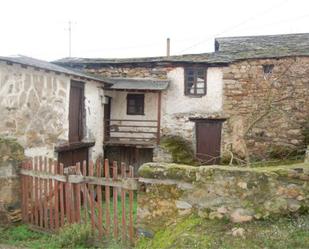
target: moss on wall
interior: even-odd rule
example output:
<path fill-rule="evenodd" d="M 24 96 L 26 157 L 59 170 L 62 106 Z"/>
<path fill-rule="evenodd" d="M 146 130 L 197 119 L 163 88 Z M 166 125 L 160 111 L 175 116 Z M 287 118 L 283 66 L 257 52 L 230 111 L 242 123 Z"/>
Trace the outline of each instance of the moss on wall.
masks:
<path fill-rule="evenodd" d="M 24 148 L 18 143 L 16 139 L 0 137 L 0 163 L 2 163 L 8 161 L 22 161 L 24 158 Z"/>
<path fill-rule="evenodd" d="M 265 167 L 249 168 L 222 166 L 203 166 L 199 167 L 170 163 L 146 163 L 139 169 L 140 181 L 145 183 L 145 192 L 139 195 L 139 204 L 138 208 L 139 226 L 148 231 L 156 231 L 158 227 L 161 227 L 187 214 L 196 214 L 201 217 L 211 219 L 226 219 L 236 223 L 251 221 L 251 220 L 265 218 L 270 216 L 285 215 L 296 212 L 299 213 L 308 211 L 309 203 L 309 197 L 308 193 L 309 189 L 309 163 Z"/>
<path fill-rule="evenodd" d="M 166 137 L 162 137 L 161 141 L 160 146 L 167 150 L 172 156 L 173 161 L 174 163 L 191 164 L 195 164 L 195 160 L 194 153 L 191 143 L 183 138 L 179 136 L 164 136 Z"/>

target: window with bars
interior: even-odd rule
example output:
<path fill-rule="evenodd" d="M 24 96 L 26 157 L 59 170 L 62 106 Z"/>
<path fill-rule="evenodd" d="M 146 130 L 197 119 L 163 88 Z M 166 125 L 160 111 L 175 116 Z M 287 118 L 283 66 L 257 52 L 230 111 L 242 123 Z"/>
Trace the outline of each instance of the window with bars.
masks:
<path fill-rule="evenodd" d="M 144 115 L 144 94 L 128 94 L 127 97 L 127 114 L 130 115 Z"/>
<path fill-rule="evenodd" d="M 196 67 L 193 67 L 189 68 L 185 68 L 185 95 L 201 96 L 206 95 L 207 85 L 207 68 Z"/>

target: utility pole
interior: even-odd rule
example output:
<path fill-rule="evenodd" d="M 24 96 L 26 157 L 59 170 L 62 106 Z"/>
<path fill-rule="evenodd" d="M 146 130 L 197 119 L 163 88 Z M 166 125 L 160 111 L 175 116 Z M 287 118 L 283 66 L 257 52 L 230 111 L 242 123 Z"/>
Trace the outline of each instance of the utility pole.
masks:
<path fill-rule="evenodd" d="M 70 20 L 68 24 L 69 24 L 68 30 L 69 34 L 69 57 L 71 57 L 71 33 L 72 29 L 71 28 L 72 23 Z"/>

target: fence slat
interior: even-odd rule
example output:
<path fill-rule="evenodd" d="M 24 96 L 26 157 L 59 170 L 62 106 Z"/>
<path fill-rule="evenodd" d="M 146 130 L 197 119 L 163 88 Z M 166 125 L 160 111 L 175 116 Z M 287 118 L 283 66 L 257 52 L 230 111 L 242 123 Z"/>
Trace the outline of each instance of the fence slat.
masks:
<path fill-rule="evenodd" d="M 134 240 L 134 234 L 133 217 L 133 210 L 134 194 L 133 190 L 129 190 L 129 235 L 130 243 L 133 244 Z M 134 178 L 134 169 L 131 165 L 129 168 L 129 176 L 130 178 Z"/>
<path fill-rule="evenodd" d="M 65 213 L 64 200 L 64 183 L 60 182 L 59 181 L 60 187 L 60 225 L 61 227 L 64 226 Z M 62 163 L 60 163 L 59 168 L 59 173 L 60 175 L 64 175 L 64 167 Z"/>
<path fill-rule="evenodd" d="M 42 179 L 39 178 L 39 215 L 40 223 L 39 225 L 42 229 L 44 224 L 43 219 L 44 215 L 43 214 L 43 201 L 42 203 L 43 199 L 43 183 Z M 42 157 L 39 157 L 39 169 L 38 167 L 39 172 L 42 172 Z"/>
<path fill-rule="evenodd" d="M 99 239 L 101 239 L 103 235 L 103 226 L 102 221 L 103 223 L 102 202 L 102 190 L 100 185 L 97 185 L 96 189 L 97 193 L 97 200 L 98 218 L 98 225 L 99 235 Z M 96 175 L 99 179 L 101 176 L 101 172 L 102 174 L 101 168 L 101 164 L 100 160 L 97 160 L 96 165 Z"/>
<path fill-rule="evenodd" d="M 39 224 L 39 212 L 38 208 L 39 204 L 38 195 L 38 178 L 36 177 L 34 177 L 34 223 L 37 227 Z M 37 171 L 38 169 L 38 158 L 36 157 L 35 156 L 33 160 L 34 166 L 34 170 Z"/>
<path fill-rule="evenodd" d="M 26 176 L 22 175 L 21 174 L 22 188 L 22 207 L 21 205 L 22 211 L 22 218 L 23 222 L 27 222 L 26 216 L 27 212 L 26 205 L 27 205 L 26 200 Z M 24 169 L 25 169 L 25 162 L 22 162 L 21 168 Z"/>
<path fill-rule="evenodd" d="M 74 187 L 75 193 L 75 203 L 76 213 L 75 211 L 76 221 L 78 223 L 80 223 L 81 219 L 81 190 L 80 183 L 76 183 L 78 184 L 75 184 L 75 189 Z M 81 172 L 81 167 L 80 163 L 77 163 L 76 166 L 76 174 L 80 174 Z"/>
<path fill-rule="evenodd" d="M 110 234 L 110 188 L 109 186 L 105 186 L 105 199 L 106 209 L 105 214 L 106 212 L 106 237 L 109 238 Z M 104 161 L 104 168 L 106 181 L 108 182 L 110 177 L 109 166 L 109 161 L 110 160 L 106 159 Z"/>
<path fill-rule="evenodd" d="M 65 211 L 66 211 L 65 213 L 67 220 L 68 223 L 71 223 L 71 200 L 70 196 L 71 198 L 70 188 L 70 184 L 71 183 L 67 182 L 65 184 Z"/>
<path fill-rule="evenodd" d="M 122 188 L 121 191 L 121 197 L 122 215 L 122 241 L 125 242 L 126 240 L 126 209 L 125 205 L 126 199 L 126 192 L 124 188 Z M 121 163 L 121 176 L 123 180 L 126 176 L 126 165 L 123 163 Z"/>
<path fill-rule="evenodd" d="M 33 199 L 34 201 L 33 194 L 33 177 L 30 176 L 29 179 L 29 195 L 30 211 L 30 222 L 33 226 L 34 222 L 34 210 Z M 33 160 L 31 160 L 31 162 L 29 164 L 29 169 L 32 170 L 33 170 Z"/>
<path fill-rule="evenodd" d="M 95 216 L 94 211 L 95 213 L 94 204 L 95 200 L 94 199 L 94 188 L 93 184 L 88 184 L 88 185 L 90 189 L 90 204 L 91 218 L 91 222 L 93 234 L 95 231 Z M 94 172 L 94 167 L 92 159 L 89 164 L 89 176 L 93 176 Z"/>
<path fill-rule="evenodd" d="M 114 236 L 115 240 L 118 240 L 118 191 L 116 187 L 113 187 L 113 228 Z M 118 178 L 118 166 L 116 161 L 114 161 L 113 164 L 113 180 L 117 180 Z"/>
<path fill-rule="evenodd" d="M 49 181 L 48 201 L 49 215 L 50 229 L 54 229 L 53 209 L 54 208 L 53 201 L 53 181 L 51 178 Z M 53 172 L 53 162 L 50 158 L 49 162 L 49 166 L 48 170 L 51 175 Z"/>
<path fill-rule="evenodd" d="M 55 224 L 55 229 L 58 230 L 59 228 L 59 185 L 58 181 L 55 180 L 54 183 L 54 196 L 55 196 L 54 208 L 55 214 L 54 212 Z M 54 167 L 53 172 L 54 174 L 58 174 L 59 170 L 57 161 L 54 161 Z"/>
<path fill-rule="evenodd" d="M 49 228 L 48 221 L 48 190 L 47 186 L 48 184 L 48 180 L 43 180 L 44 182 L 44 226 L 47 230 Z M 44 160 L 43 171 L 47 172 L 48 164 L 48 162 L 47 158 L 44 158 Z"/>
<path fill-rule="evenodd" d="M 83 197 L 84 213 L 84 222 L 87 223 L 88 219 L 88 192 L 87 183 L 84 183 L 82 187 L 83 187 Z M 87 176 L 87 165 L 86 161 L 83 161 L 83 170 L 82 168 L 83 172 L 82 171 L 83 175 L 83 176 Z"/>

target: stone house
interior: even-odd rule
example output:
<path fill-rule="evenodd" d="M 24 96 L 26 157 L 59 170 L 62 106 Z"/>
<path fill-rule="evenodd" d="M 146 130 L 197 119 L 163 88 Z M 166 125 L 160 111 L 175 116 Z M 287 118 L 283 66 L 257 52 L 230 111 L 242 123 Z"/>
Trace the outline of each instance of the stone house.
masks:
<path fill-rule="evenodd" d="M 61 67 L 51 63 L 23 56 L 18 56 L 14 57 L 0 57 L 0 136 L 3 138 L 14 138 L 24 149 L 25 155 L 29 157 L 38 156 L 46 156 L 50 158 L 57 158 L 66 165 L 84 159 L 102 157 L 103 137 L 103 87 L 105 84 L 101 79 Z"/>
<path fill-rule="evenodd" d="M 144 58 L 107 59 L 66 58 L 54 62 L 59 65 L 104 77 L 109 86 L 105 87 L 105 137 L 104 142 L 105 154 L 110 157 L 124 157 L 129 163 L 148 161 L 153 157 L 158 158 L 158 144 L 162 136 L 181 136 L 190 143 L 198 158 L 209 164 L 218 163 L 221 155 L 233 155 L 239 158 L 253 157 L 262 159 L 272 156 L 280 156 L 282 152 L 287 153 L 304 148 L 309 117 L 309 34 L 291 34 L 283 35 L 219 38 L 215 40 L 215 52 L 209 53 L 188 55 Z"/>
<path fill-rule="evenodd" d="M 218 163 L 223 156 L 232 154 L 239 158 L 254 157 L 263 158 L 282 150 L 287 151 L 303 149 L 307 139 L 306 134 L 309 115 L 309 34 L 293 34 L 269 36 L 219 38 L 215 40 L 215 52 L 189 55 L 144 58 L 106 59 L 65 58 L 52 63 L 41 61 L 26 57 L 0 57 L 0 115 L 0 137 L 14 137 L 24 147 L 26 156 L 47 156 L 55 158 L 67 165 L 83 160 L 96 159 L 103 156 L 139 166 L 143 162 L 155 160 L 170 159 L 160 147 L 162 136 L 179 136 L 186 140 L 202 163 L 211 164 Z"/>

